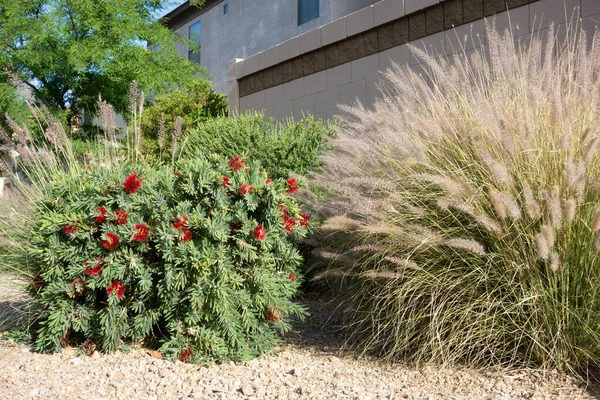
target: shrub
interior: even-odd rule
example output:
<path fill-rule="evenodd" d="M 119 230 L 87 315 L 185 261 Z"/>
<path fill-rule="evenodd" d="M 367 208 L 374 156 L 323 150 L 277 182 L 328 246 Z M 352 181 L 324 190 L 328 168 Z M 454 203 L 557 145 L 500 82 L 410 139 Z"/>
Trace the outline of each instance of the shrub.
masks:
<path fill-rule="evenodd" d="M 450 64 L 413 49 L 427 66 L 428 74 L 424 79 L 412 71 L 399 68 L 387 72 L 387 92 L 372 112 L 359 107 L 348 110 L 352 115 L 343 121 L 342 145 L 315 182 L 328 188 L 334 195 L 324 201 L 324 210 L 333 217 L 323 226 L 323 246 L 318 253 L 333 263 L 316 278 L 327 278 L 343 289 L 351 339 L 365 351 L 374 351 L 385 357 L 420 362 L 531 365 L 577 372 L 600 365 L 600 194 L 598 183 L 600 172 L 599 58 L 600 45 L 596 36 L 590 45 L 584 33 L 571 32 L 564 43 L 556 43 L 553 28 L 543 42 L 537 37 L 520 48 L 508 34 L 503 37 L 487 27 L 487 54 L 477 51 L 470 55 L 460 54 Z"/>
<path fill-rule="evenodd" d="M 98 167 L 83 173 L 57 175 L 42 191 L 40 199 L 35 203 L 27 254 L 36 272 L 29 289 L 35 297 L 33 305 L 36 315 L 34 327 L 35 347 L 41 352 L 53 352 L 68 344 L 81 344 L 84 351 L 90 353 L 95 349 L 111 352 L 126 342 L 146 341 L 151 346 L 158 340 L 159 350 L 170 358 L 185 361 L 219 361 L 247 359 L 264 353 L 276 343 L 276 331 L 288 331 L 290 317 L 301 317 L 306 313 L 301 306 L 292 302 L 301 280 L 298 267 L 302 261 L 296 245 L 308 233 L 308 216 L 299 213 L 298 204 L 285 193 L 292 187 L 289 182 L 268 179 L 257 163 L 247 167 L 239 157 L 228 161 L 198 157 L 176 164 L 175 170 L 161 166 L 150 167 L 124 162 L 107 169 Z"/>
<path fill-rule="evenodd" d="M 182 117 L 180 130 L 186 133 L 191 128 L 202 124 L 210 118 L 228 115 L 228 106 L 227 97 L 212 90 L 210 81 L 198 80 L 192 82 L 181 90 L 176 90 L 168 94 L 158 96 L 155 100 L 153 105 L 145 109 L 142 115 L 142 129 L 145 139 L 145 151 L 159 154 L 160 150 L 169 149 L 171 140 L 169 135 L 164 134 L 174 132 L 177 117 Z M 163 135 L 163 139 L 159 140 L 159 135 Z M 167 157 L 170 151 L 164 151 Z"/>
<path fill-rule="evenodd" d="M 239 154 L 243 154 L 250 159 L 260 161 L 264 168 L 274 177 L 288 177 L 291 171 L 302 174 L 320 166 L 319 154 L 325 150 L 327 139 L 334 136 L 334 131 L 330 125 L 320 120 L 316 120 L 311 116 L 306 116 L 298 122 L 288 121 L 282 123 L 271 120 L 265 121 L 262 113 L 254 112 L 232 118 L 221 117 L 208 120 L 191 130 L 184 152 L 184 157 L 194 157 L 198 154 L 208 154 L 217 153 L 229 158 Z"/>

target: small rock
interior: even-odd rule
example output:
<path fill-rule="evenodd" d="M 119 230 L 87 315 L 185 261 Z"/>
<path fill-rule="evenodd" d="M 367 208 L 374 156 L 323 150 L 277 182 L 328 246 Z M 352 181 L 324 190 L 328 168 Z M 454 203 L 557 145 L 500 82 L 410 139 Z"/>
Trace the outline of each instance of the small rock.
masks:
<path fill-rule="evenodd" d="M 79 358 L 74 358 L 70 360 L 70 364 L 77 366 L 82 365 L 83 361 Z"/>

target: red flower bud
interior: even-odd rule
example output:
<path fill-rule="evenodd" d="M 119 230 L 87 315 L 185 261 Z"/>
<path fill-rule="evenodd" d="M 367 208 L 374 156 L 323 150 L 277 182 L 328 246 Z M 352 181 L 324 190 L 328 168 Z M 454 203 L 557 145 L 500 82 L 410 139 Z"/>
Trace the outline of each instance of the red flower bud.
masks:
<path fill-rule="evenodd" d="M 119 244 L 119 238 L 116 233 L 109 232 L 105 234 L 107 238 L 108 239 L 102 240 L 102 244 L 106 249 L 111 250 L 115 249 Z"/>
<path fill-rule="evenodd" d="M 72 282 L 72 286 L 75 294 L 77 296 L 84 296 L 87 291 L 87 289 L 85 283 L 86 282 L 81 279 L 77 279 Z"/>
<path fill-rule="evenodd" d="M 98 215 L 94 217 L 94 221 L 99 224 L 105 223 L 107 221 L 106 212 L 107 214 L 107 209 L 104 207 L 98 207 L 97 209 L 99 213 Z"/>
<path fill-rule="evenodd" d="M 240 170 L 240 169 L 244 167 L 244 161 L 238 156 L 237 156 L 230 160 L 229 165 L 235 173 L 236 172 Z"/>
<path fill-rule="evenodd" d="M 248 184 L 243 184 L 240 188 L 240 193 L 243 197 L 244 196 L 247 194 L 252 194 L 254 189 L 253 186 L 252 186 Z"/>
<path fill-rule="evenodd" d="M 130 195 L 135 193 L 141 188 L 143 180 L 137 177 L 136 173 L 132 173 L 124 180 L 122 189 L 128 194 Z"/>
<path fill-rule="evenodd" d="M 261 225 L 260 225 L 256 227 L 253 233 L 255 239 L 259 241 L 263 241 L 266 237 L 266 229 Z"/>
<path fill-rule="evenodd" d="M 122 281 L 115 280 L 117 281 L 113 281 L 108 287 L 107 290 L 107 294 L 110 295 L 114 293 L 116 295 L 117 299 L 119 299 L 124 295 L 126 288 L 126 287 Z"/>
<path fill-rule="evenodd" d="M 120 210 L 116 210 L 115 213 L 116 217 L 115 218 L 115 223 L 118 225 L 123 225 L 127 223 L 128 218 L 128 214 L 126 211 Z"/>

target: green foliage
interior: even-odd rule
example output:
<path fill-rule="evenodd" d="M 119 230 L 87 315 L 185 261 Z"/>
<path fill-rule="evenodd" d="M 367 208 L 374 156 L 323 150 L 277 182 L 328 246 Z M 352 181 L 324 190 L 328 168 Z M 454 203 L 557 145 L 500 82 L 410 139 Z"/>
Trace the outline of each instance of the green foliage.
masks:
<path fill-rule="evenodd" d="M 181 90 L 176 90 L 169 93 L 157 96 L 152 106 L 145 109 L 142 115 L 142 128 L 144 136 L 146 152 L 160 153 L 160 149 L 157 141 L 160 134 L 164 134 L 163 149 L 170 149 L 170 138 L 167 134 L 173 132 L 176 118 L 182 117 L 181 128 L 184 135 L 193 127 L 203 124 L 207 119 L 215 117 L 228 117 L 228 106 L 227 97 L 211 89 L 212 83 L 206 80 L 193 80 Z M 168 150 L 164 154 L 169 155 Z"/>
<path fill-rule="evenodd" d="M 336 135 L 331 124 L 320 120 L 315 120 L 313 116 L 307 115 L 298 122 L 288 121 L 281 123 L 272 119 L 265 121 L 262 113 L 254 112 L 232 118 L 217 118 L 211 119 L 191 130 L 184 151 L 184 157 L 192 158 L 199 154 L 207 154 L 216 153 L 228 157 L 232 157 L 238 154 L 243 154 L 250 159 L 259 161 L 272 177 L 287 177 L 292 172 L 305 175 L 310 169 L 321 167 L 319 156 L 326 148 L 327 139 Z"/>
<path fill-rule="evenodd" d="M 34 327 L 35 347 L 41 352 L 53 352 L 68 344 L 84 343 L 84 351 L 89 352 L 94 348 L 109 352 L 133 342 L 158 340 L 161 352 L 172 359 L 203 361 L 241 360 L 257 356 L 269 350 L 277 341 L 276 331 L 287 332 L 290 318 L 305 316 L 305 309 L 291 301 L 300 283 L 298 268 L 302 261 L 296 245 L 310 231 L 298 205 L 286 192 L 290 185 L 282 180 L 267 181 L 258 163 L 246 168 L 240 158 L 228 163 L 216 156 L 210 160 L 202 157 L 176 164 L 175 168 L 142 166 L 125 162 L 108 169 L 98 167 L 83 173 L 56 175 L 54 181 L 42 188 L 42 196 L 35 204 L 27 257 L 38 273 L 30 285 L 36 316 Z"/>
<path fill-rule="evenodd" d="M 8 68 L 16 72 L 37 98 L 50 106 L 65 109 L 70 106 L 71 110 L 93 109 L 99 95 L 114 105 L 117 111 L 123 113 L 127 108 L 127 88 L 134 79 L 145 90 L 159 93 L 190 81 L 201 71 L 201 67 L 178 55 L 175 45 L 177 40 L 185 40 L 154 19 L 156 14 L 165 7 L 165 1 L 125 0 L 113 1 L 71 0 L 66 2 L 55 0 L 26 0 L 22 1 L 0 0 L 0 69 Z M 153 50 L 149 51 L 143 42 L 151 43 Z"/>
<path fill-rule="evenodd" d="M 388 70 L 389 89 L 373 111 L 357 108 L 350 112 L 338 151 L 316 183 L 331 190 L 320 206 L 332 216 L 322 228 L 322 249 L 317 253 L 333 263 L 316 277 L 331 280 L 345 301 L 349 333 L 361 350 L 374 352 L 388 358 L 424 363 L 463 363 L 483 365 L 533 366 L 579 373 L 596 370 L 600 363 L 600 193 L 597 186 L 600 173 L 600 126 L 598 80 L 598 45 L 586 50 L 585 36 L 570 31 L 565 43 L 556 43 L 551 29 L 544 44 L 536 37 L 519 49 L 510 35 L 503 37 L 487 27 L 488 49 L 457 56 L 451 65 L 414 50 L 428 67 L 426 78 L 403 69 Z"/>

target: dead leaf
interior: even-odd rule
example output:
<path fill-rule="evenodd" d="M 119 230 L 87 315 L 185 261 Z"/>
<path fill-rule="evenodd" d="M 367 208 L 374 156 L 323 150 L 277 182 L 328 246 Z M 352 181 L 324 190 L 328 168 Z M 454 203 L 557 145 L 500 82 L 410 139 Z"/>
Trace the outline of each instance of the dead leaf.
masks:
<path fill-rule="evenodd" d="M 147 354 L 152 357 L 158 359 L 163 359 L 163 357 L 161 353 L 157 351 L 151 350 L 146 350 Z"/>

